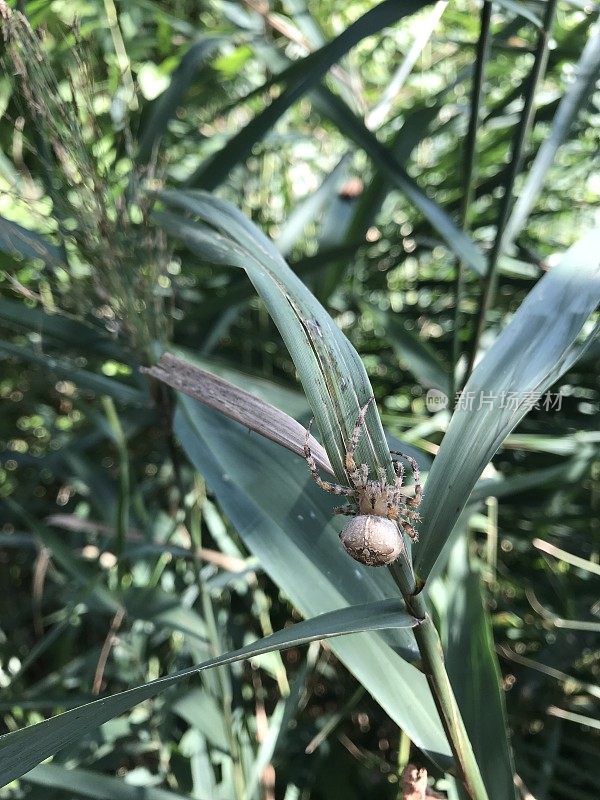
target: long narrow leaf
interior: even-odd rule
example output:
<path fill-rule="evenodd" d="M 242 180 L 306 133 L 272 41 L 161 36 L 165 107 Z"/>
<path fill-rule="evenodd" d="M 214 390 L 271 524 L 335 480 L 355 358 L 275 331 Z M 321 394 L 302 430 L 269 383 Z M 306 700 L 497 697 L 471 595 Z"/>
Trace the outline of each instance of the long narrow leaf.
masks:
<path fill-rule="evenodd" d="M 291 354 L 318 424 L 336 476 L 341 480 L 346 480 L 344 458 L 348 442 L 359 410 L 373 394 L 365 369 L 357 353 L 324 309 L 287 265 L 272 243 L 232 205 L 203 192 L 168 191 L 160 194 L 162 200 L 199 217 L 200 223 L 173 215 L 157 214 L 157 218 L 167 230 L 182 239 L 190 249 L 208 260 L 245 269 L 250 279 L 265 302 Z M 378 414 L 367 415 L 367 426 L 374 431 L 378 429 L 379 435 L 363 440 L 359 456 L 364 462 L 372 465 L 375 475 L 377 466 L 384 467 L 393 481 L 389 454 Z"/>
<path fill-rule="evenodd" d="M 0 299 L 0 321 L 10 326 L 20 330 L 24 329 L 47 337 L 70 347 L 74 346 L 81 352 L 95 352 L 118 359 L 123 362 L 128 361 L 128 356 L 122 348 L 99 328 L 62 314 L 49 314 L 39 308 L 31 308 L 23 303 L 6 299 Z"/>
<path fill-rule="evenodd" d="M 449 676 L 490 796 L 494 800 L 515 800 L 515 789 L 513 778 L 515 770 L 510 745 L 504 698 L 501 686 L 501 675 L 495 651 L 491 624 L 483 603 L 479 575 L 470 567 L 465 536 L 457 541 L 451 556 L 447 580 L 449 603 L 446 613 L 445 627 L 447 632 L 446 661 Z"/>
<path fill-rule="evenodd" d="M 36 767 L 23 778 L 28 782 L 40 786 L 46 791 L 53 789 L 61 790 L 74 797 L 89 797 L 98 800 L 152 800 L 189 800 L 185 795 L 152 786 L 140 786 L 133 784 L 129 784 L 122 780 L 89 770 L 81 769 L 68 769 L 62 765 L 48 764 L 43 764 Z"/>
<path fill-rule="evenodd" d="M 425 579 L 439 555 L 484 468 L 507 436 L 532 407 L 531 396 L 539 396 L 569 369 L 591 341 L 591 335 L 580 341 L 583 326 L 600 301 L 600 229 L 596 229 L 567 251 L 560 265 L 542 278 L 529 294 L 510 322 L 476 368 L 464 389 L 430 473 L 421 510 L 423 519 L 421 540 L 416 552 L 415 570 Z"/>
<path fill-rule="evenodd" d="M 62 748 L 78 740 L 92 728 L 99 726 L 143 701 L 153 697 L 186 678 L 208 669 L 246 659 L 257 655 L 322 639 L 366 631 L 390 628 L 410 628 L 418 622 L 404 612 L 402 603 L 396 599 L 360 607 L 344 609 L 313 619 L 303 621 L 256 642 L 177 673 L 111 696 L 94 701 L 37 724 L 0 737 L 0 786 L 4 785 L 25 773 Z"/>
<path fill-rule="evenodd" d="M 485 273 L 486 266 L 483 254 L 475 244 L 452 220 L 445 210 L 437 203 L 427 196 L 398 160 L 393 151 L 380 141 L 350 109 L 342 100 L 327 89 L 322 88 L 319 94 L 320 100 L 318 104 L 337 125 L 348 136 L 369 155 L 391 183 L 398 188 L 423 215 L 444 240 L 453 252 L 480 275 Z"/>
<path fill-rule="evenodd" d="M 506 248 L 517 237 L 525 224 L 526 220 L 542 190 L 549 170 L 560 146 L 565 139 L 578 113 L 591 92 L 600 72 L 600 25 L 592 34 L 584 49 L 578 64 L 575 78 L 562 97 L 554 118 L 549 136 L 545 138 L 537 153 L 506 227 L 505 242 Z"/>
<path fill-rule="evenodd" d="M 0 352 L 27 362 L 37 364 L 50 372 L 71 380 L 82 390 L 89 390 L 98 394 L 105 394 L 114 398 L 117 402 L 129 405 L 147 405 L 147 399 L 141 391 L 121 382 L 93 372 L 76 367 L 64 359 L 55 358 L 44 353 L 37 353 L 30 349 L 0 340 Z"/>
<path fill-rule="evenodd" d="M 137 160 L 142 163 L 147 162 L 152 156 L 157 145 L 166 132 L 169 123 L 174 116 L 179 105 L 181 105 L 199 67 L 215 50 L 219 44 L 223 41 L 223 37 L 206 37 L 194 43 L 184 55 L 172 75 L 170 84 L 166 90 L 152 103 L 150 112 L 143 126 L 143 131 L 140 137 Z"/>

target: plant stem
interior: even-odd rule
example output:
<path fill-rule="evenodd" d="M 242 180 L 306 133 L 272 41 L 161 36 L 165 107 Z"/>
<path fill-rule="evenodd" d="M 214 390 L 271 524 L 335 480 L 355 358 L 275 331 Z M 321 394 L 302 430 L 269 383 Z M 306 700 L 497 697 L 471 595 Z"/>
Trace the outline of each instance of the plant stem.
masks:
<path fill-rule="evenodd" d="M 537 87 L 545 72 L 548 56 L 548 41 L 556 10 L 557 0 L 547 0 L 543 22 L 538 34 L 534 63 L 528 79 L 521 116 L 514 136 L 510 154 L 510 162 L 499 212 L 495 238 L 489 258 L 487 271 L 483 283 L 481 299 L 469 356 L 469 362 L 465 377 L 465 383 L 472 372 L 480 341 L 485 325 L 486 317 L 495 292 L 497 265 L 505 241 L 505 231 L 508 221 L 512 203 L 515 180 L 522 166 L 524 146 L 532 126 L 534 114 L 534 104 Z"/>
<path fill-rule="evenodd" d="M 487 61 L 490 47 L 490 30 L 492 10 L 492 2 L 485 0 L 481 9 L 480 32 L 476 50 L 476 58 L 471 93 L 469 122 L 465 142 L 463 167 L 464 171 L 463 192 L 461 207 L 461 228 L 467 232 L 469 226 L 469 214 L 474 192 L 473 178 L 475 163 L 477 133 L 479 122 L 485 65 Z M 450 376 L 450 408 L 454 408 L 456 391 L 458 387 L 456 380 L 456 370 L 460 356 L 460 304 L 463 292 L 465 266 L 463 260 L 458 260 L 456 266 L 454 324 L 453 333 L 452 363 L 454 368 Z"/>
<path fill-rule="evenodd" d="M 422 594 L 406 598 L 407 608 L 415 617 L 424 620 L 413 630 L 421 654 L 424 671 L 426 676 L 455 760 L 460 779 L 470 800 L 489 800 L 487 792 L 463 721 L 446 671 L 442 646 L 436 628 L 428 614 Z"/>
<path fill-rule="evenodd" d="M 119 69 L 127 92 L 127 102 L 129 107 L 133 110 L 138 109 L 138 103 L 135 88 L 135 84 L 132 73 L 129 59 L 119 23 L 119 19 L 118 12 L 115 5 L 114 0 L 104 0 L 104 7 L 109 30 L 111 35 Z"/>
<path fill-rule="evenodd" d="M 125 562 L 123 558 L 123 553 L 129 526 L 130 504 L 130 482 L 129 461 L 126 437 L 112 398 L 103 395 L 102 403 L 119 457 L 119 487 L 115 529 L 116 533 L 115 552 L 117 559 L 117 571 L 119 583 L 121 586 L 125 573 Z"/>
<path fill-rule="evenodd" d="M 438 632 L 428 613 L 422 593 L 415 594 L 407 591 L 405 574 L 401 570 L 395 569 L 392 563 L 390 571 L 405 600 L 407 611 L 422 622 L 413 629 L 421 657 L 422 670 L 426 676 L 445 732 L 454 757 L 459 778 L 463 784 L 470 800 L 489 800 L 487 792 L 446 670 L 443 651 Z"/>

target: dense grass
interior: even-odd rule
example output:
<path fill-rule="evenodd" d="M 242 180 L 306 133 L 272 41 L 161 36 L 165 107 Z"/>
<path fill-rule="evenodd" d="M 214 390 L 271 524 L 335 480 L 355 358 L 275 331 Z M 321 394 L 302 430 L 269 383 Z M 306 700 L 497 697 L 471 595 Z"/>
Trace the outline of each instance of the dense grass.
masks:
<path fill-rule="evenodd" d="M 0 680 L 2 687 L 1 797 L 117 797 L 180 798 L 400 798 L 406 764 L 425 766 L 436 789 L 451 798 L 594 798 L 598 782 L 598 550 L 600 546 L 596 308 L 600 294 L 598 268 L 597 80 L 600 63 L 597 10 L 580 3 L 297 3 L 118 3 L 16 3 L 30 23 L 2 3 L 4 46 L 0 135 L 0 353 L 2 364 L 0 571 Z M 311 483 L 301 457 L 303 432 L 278 416 L 268 441 L 259 435 L 275 412 L 239 396 L 235 413 L 217 392 L 207 408 L 146 371 L 167 350 L 272 404 L 304 425 L 314 415 L 333 480 L 347 484 L 344 455 L 359 407 L 374 393 L 358 458 L 392 477 L 383 431 L 418 461 L 426 477 L 420 537 L 390 569 L 358 566 L 340 547 L 332 499 Z M 432 406 L 431 388 L 448 395 L 448 409 Z"/>

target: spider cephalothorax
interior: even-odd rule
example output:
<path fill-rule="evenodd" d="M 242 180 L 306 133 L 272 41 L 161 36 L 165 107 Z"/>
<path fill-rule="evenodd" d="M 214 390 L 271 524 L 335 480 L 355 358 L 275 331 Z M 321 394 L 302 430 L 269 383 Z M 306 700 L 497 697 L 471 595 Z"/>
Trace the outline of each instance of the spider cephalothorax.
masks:
<path fill-rule="evenodd" d="M 356 465 L 354 457 L 367 410 L 373 398 L 360 410 L 345 458 L 345 466 L 350 486 L 343 486 L 322 480 L 319 474 L 309 446 L 309 429 L 306 437 L 304 453 L 313 478 L 320 488 L 332 494 L 343 495 L 351 499 L 350 504 L 334 509 L 334 513 L 353 516 L 341 532 L 340 539 L 347 552 L 356 560 L 366 565 L 375 566 L 391 564 L 400 554 L 404 546 L 398 525 L 413 539 L 417 540 L 417 533 L 411 523 L 419 519 L 417 510 L 422 498 L 419 467 L 413 457 L 393 451 L 391 455 L 399 456 L 408 462 L 413 472 L 414 480 L 414 497 L 405 497 L 401 491 L 404 475 L 404 465 L 399 461 L 393 459 L 396 478 L 393 484 L 388 484 L 385 468 L 379 468 L 377 480 L 369 479 L 369 467 L 365 464 Z"/>

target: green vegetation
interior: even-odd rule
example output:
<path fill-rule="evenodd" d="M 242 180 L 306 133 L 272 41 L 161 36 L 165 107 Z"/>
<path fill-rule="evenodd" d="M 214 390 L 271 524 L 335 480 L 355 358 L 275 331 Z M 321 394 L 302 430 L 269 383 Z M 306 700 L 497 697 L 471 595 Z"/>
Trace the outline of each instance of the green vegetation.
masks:
<path fill-rule="evenodd" d="M 33 0 L 0 6 L 3 40 L 0 86 L 0 391 L 4 402 L 0 433 L 0 683 L 1 687 L 0 797 L 286 800 L 416 799 L 406 780 L 408 763 L 427 768 L 430 790 L 450 800 L 591 800 L 598 795 L 600 498 L 598 343 L 600 248 L 598 144 L 599 8 L 578 0 L 525 2 L 366 2 L 130 0 Z M 305 427 L 314 416 L 312 449 L 324 480 L 358 486 L 346 458 L 359 413 L 371 397 L 355 458 L 388 487 L 396 478 L 389 448 L 409 455 L 399 508 L 404 550 L 390 566 L 369 567 L 350 559 L 337 538 L 346 518 L 333 515 L 334 499 L 312 482 L 303 454 Z M 418 542 L 406 535 L 410 512 L 419 507 Z M 423 503 L 419 500 L 413 458 L 424 477 Z"/>

